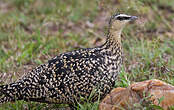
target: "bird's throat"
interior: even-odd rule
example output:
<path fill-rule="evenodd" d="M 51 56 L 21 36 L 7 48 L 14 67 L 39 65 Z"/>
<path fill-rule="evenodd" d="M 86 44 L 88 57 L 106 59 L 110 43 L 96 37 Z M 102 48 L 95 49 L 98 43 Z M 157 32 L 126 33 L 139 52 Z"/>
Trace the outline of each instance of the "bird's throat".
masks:
<path fill-rule="evenodd" d="M 116 42 L 121 43 L 121 36 L 122 30 L 112 30 L 111 28 L 110 32 L 110 36 L 108 37 L 113 37 L 109 39 L 114 41 L 112 42 Z"/>

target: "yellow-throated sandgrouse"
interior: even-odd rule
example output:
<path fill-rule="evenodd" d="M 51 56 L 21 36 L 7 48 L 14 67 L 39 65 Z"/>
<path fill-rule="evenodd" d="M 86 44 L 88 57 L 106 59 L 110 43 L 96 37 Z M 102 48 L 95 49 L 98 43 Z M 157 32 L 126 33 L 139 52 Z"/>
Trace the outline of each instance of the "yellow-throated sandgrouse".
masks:
<path fill-rule="evenodd" d="M 116 78 L 119 74 L 122 63 L 121 34 L 122 30 L 127 22 L 133 20 L 137 18 L 136 16 L 131 16 L 123 14 L 114 14 L 110 19 L 108 32 L 106 41 L 103 45 L 93 48 L 80 49 L 74 51 L 61 54 L 50 60 L 46 63 L 35 68 L 18 80 L 16 82 L 5 85 L 0 85 L 0 103 L 4 103 L 10 101 L 21 100 L 42 102 L 51 103 L 58 103 L 71 104 L 77 101 L 80 101 L 80 97 L 88 98 L 93 90 L 100 92 L 100 96 L 103 97 L 110 92 L 115 83 Z M 96 100 L 98 95 L 94 95 L 93 98 L 94 102 Z"/>

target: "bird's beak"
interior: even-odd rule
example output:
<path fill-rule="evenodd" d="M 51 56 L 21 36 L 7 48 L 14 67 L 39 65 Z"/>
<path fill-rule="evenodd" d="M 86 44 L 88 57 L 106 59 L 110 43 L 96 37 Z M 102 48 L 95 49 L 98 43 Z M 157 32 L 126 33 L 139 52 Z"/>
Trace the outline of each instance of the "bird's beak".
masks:
<path fill-rule="evenodd" d="M 132 21 L 138 19 L 138 17 L 136 16 L 131 16 L 130 20 Z"/>

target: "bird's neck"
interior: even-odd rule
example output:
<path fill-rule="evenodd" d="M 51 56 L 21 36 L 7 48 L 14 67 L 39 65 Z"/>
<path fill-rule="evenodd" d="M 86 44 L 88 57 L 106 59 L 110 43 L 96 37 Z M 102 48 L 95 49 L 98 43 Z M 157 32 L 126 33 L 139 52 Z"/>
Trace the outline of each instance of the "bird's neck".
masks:
<path fill-rule="evenodd" d="M 104 45 L 103 46 L 103 50 L 104 50 L 103 52 L 106 56 L 107 54 L 105 62 L 107 65 L 108 63 L 107 67 L 109 71 L 108 74 L 108 76 L 110 76 L 113 86 L 115 83 L 115 81 L 117 76 L 120 71 L 122 63 L 122 54 L 121 39 L 121 31 L 123 30 L 118 30 L 118 31 L 110 29 L 107 36 L 107 39 Z M 110 63 L 111 62 L 113 63 Z"/>
<path fill-rule="evenodd" d="M 110 43 L 121 43 L 121 35 L 122 29 L 118 30 L 115 30 L 111 28 L 108 33 L 107 38 L 107 42 Z"/>
<path fill-rule="evenodd" d="M 116 50 L 122 51 L 121 42 L 121 35 L 122 29 L 118 30 L 116 30 L 112 28 L 110 28 L 108 32 L 106 41 L 104 45 L 105 48 L 109 49 L 115 54 L 117 54 L 118 51 Z"/>

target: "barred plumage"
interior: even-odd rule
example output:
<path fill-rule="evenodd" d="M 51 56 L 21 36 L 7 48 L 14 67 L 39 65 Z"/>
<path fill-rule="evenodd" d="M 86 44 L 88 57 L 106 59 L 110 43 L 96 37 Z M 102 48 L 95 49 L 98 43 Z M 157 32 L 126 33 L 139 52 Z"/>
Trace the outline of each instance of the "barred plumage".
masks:
<path fill-rule="evenodd" d="M 80 101 L 80 97 L 88 98 L 93 90 L 96 90 L 97 92 L 92 98 L 93 102 L 97 99 L 99 92 L 102 99 L 112 89 L 115 83 L 116 78 L 119 73 L 122 62 L 121 34 L 122 29 L 127 22 L 137 18 L 134 16 L 130 16 L 122 14 L 117 14 L 112 16 L 109 24 L 109 29 L 106 42 L 102 45 L 94 48 L 81 49 L 70 52 L 64 53 L 50 60 L 45 64 L 39 66 L 29 72 L 21 78 L 15 82 L 10 84 L 0 86 L 0 103 L 11 101 L 20 100 L 33 101 L 51 103 L 60 103 L 71 104 L 77 102 L 75 101 Z"/>

